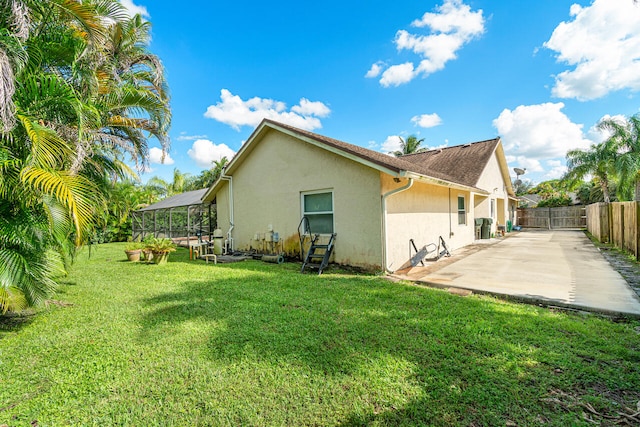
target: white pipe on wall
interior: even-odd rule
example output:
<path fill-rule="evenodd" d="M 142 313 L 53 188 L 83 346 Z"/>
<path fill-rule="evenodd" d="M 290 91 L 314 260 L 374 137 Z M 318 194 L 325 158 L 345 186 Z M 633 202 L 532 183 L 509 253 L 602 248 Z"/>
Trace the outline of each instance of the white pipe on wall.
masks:
<path fill-rule="evenodd" d="M 394 273 L 389 268 L 387 264 L 387 233 L 386 220 L 387 214 L 386 199 L 391 196 L 398 193 L 402 192 L 411 188 L 414 182 L 413 178 L 409 178 L 409 180 L 407 184 L 401 187 L 391 190 L 386 193 L 382 195 L 381 199 L 382 219 L 382 265 L 384 269 L 387 273 Z"/>
<path fill-rule="evenodd" d="M 230 247 L 230 251 L 233 252 L 233 241 L 232 232 L 234 228 L 234 208 L 233 187 L 233 183 L 232 176 L 227 176 L 223 174 L 220 177 L 220 179 L 225 180 L 229 182 L 229 217 L 230 227 L 227 233 L 227 239 L 225 247 Z"/>

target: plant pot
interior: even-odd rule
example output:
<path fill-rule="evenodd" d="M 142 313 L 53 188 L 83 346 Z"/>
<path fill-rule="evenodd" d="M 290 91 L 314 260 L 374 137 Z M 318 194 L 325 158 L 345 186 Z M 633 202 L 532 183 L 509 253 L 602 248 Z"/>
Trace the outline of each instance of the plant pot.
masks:
<path fill-rule="evenodd" d="M 135 262 L 141 261 L 140 260 L 142 251 L 139 249 L 135 250 L 125 250 L 125 254 L 127 255 L 128 261 Z"/>
<path fill-rule="evenodd" d="M 152 260 L 153 256 L 153 254 L 151 250 L 142 250 L 142 259 L 147 261 L 148 262 Z"/>
<path fill-rule="evenodd" d="M 159 265 L 163 265 L 167 263 L 169 253 L 167 252 L 153 252 L 152 259 L 155 264 Z"/>

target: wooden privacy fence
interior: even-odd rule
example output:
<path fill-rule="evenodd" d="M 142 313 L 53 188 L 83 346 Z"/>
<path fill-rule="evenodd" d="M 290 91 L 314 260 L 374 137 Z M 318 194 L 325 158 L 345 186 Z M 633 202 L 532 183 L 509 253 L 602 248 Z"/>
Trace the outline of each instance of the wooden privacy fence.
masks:
<path fill-rule="evenodd" d="M 585 206 L 581 205 L 576 206 L 554 207 L 530 208 L 518 208 L 518 225 L 528 228 L 567 229 L 582 228 L 586 227 L 586 219 Z"/>
<path fill-rule="evenodd" d="M 640 202 L 614 202 L 612 203 L 595 203 L 587 207 L 587 230 L 596 238 L 602 242 L 611 242 L 617 247 L 627 251 L 635 255 L 636 259 L 640 259 Z"/>

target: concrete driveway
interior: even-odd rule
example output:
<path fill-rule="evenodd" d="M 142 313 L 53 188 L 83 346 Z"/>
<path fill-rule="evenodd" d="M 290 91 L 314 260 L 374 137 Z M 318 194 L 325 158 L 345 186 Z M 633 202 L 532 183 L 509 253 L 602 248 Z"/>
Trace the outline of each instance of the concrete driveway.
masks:
<path fill-rule="evenodd" d="M 494 244 L 488 241 L 455 251 L 451 258 L 441 260 L 425 267 L 417 267 L 399 272 L 395 276 L 405 279 L 445 287 L 450 287 L 510 296 L 548 304 L 572 307 L 611 314 L 622 314 L 640 317 L 640 299 L 618 272 L 614 270 L 582 231 L 558 230 L 527 231 L 512 234 Z"/>

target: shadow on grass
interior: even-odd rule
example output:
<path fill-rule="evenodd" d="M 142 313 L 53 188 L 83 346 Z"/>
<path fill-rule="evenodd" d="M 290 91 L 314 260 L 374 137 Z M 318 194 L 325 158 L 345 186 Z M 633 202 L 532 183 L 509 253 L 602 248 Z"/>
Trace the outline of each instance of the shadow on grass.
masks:
<path fill-rule="evenodd" d="M 207 325 L 208 342 L 200 349 L 207 358 L 232 364 L 248 360 L 266 360 L 273 364 L 303 365 L 321 377 L 339 379 L 358 377 L 365 382 L 367 410 L 352 412 L 342 420 L 342 425 L 403 425 L 416 424 L 439 425 L 503 425 L 511 419 L 521 425 L 540 423 L 540 416 L 554 411 L 540 402 L 546 391 L 575 386 L 583 389 L 596 382 L 618 387 L 619 367 L 625 366 L 624 388 L 640 388 L 640 354 L 595 333 L 590 335 L 585 323 L 598 320 L 560 315 L 532 307 L 500 303 L 488 298 L 462 298 L 439 291 L 389 283 L 373 277 L 311 276 L 250 264 L 213 269 L 211 279 L 184 282 L 178 292 L 166 293 L 147 299 L 140 340 L 151 341 L 181 331 L 173 326 L 192 321 Z M 401 406 L 384 399 L 385 390 L 375 390 L 393 375 L 400 371 L 401 380 L 418 387 L 420 392 L 409 397 Z M 582 356 L 617 360 L 608 366 L 588 364 Z"/>
<path fill-rule="evenodd" d="M 3 315 L 0 315 L 0 338 L 1 340 L 5 332 L 16 332 L 29 325 L 33 321 L 37 314 L 36 310 L 26 310 L 20 313 L 7 313 Z"/>

